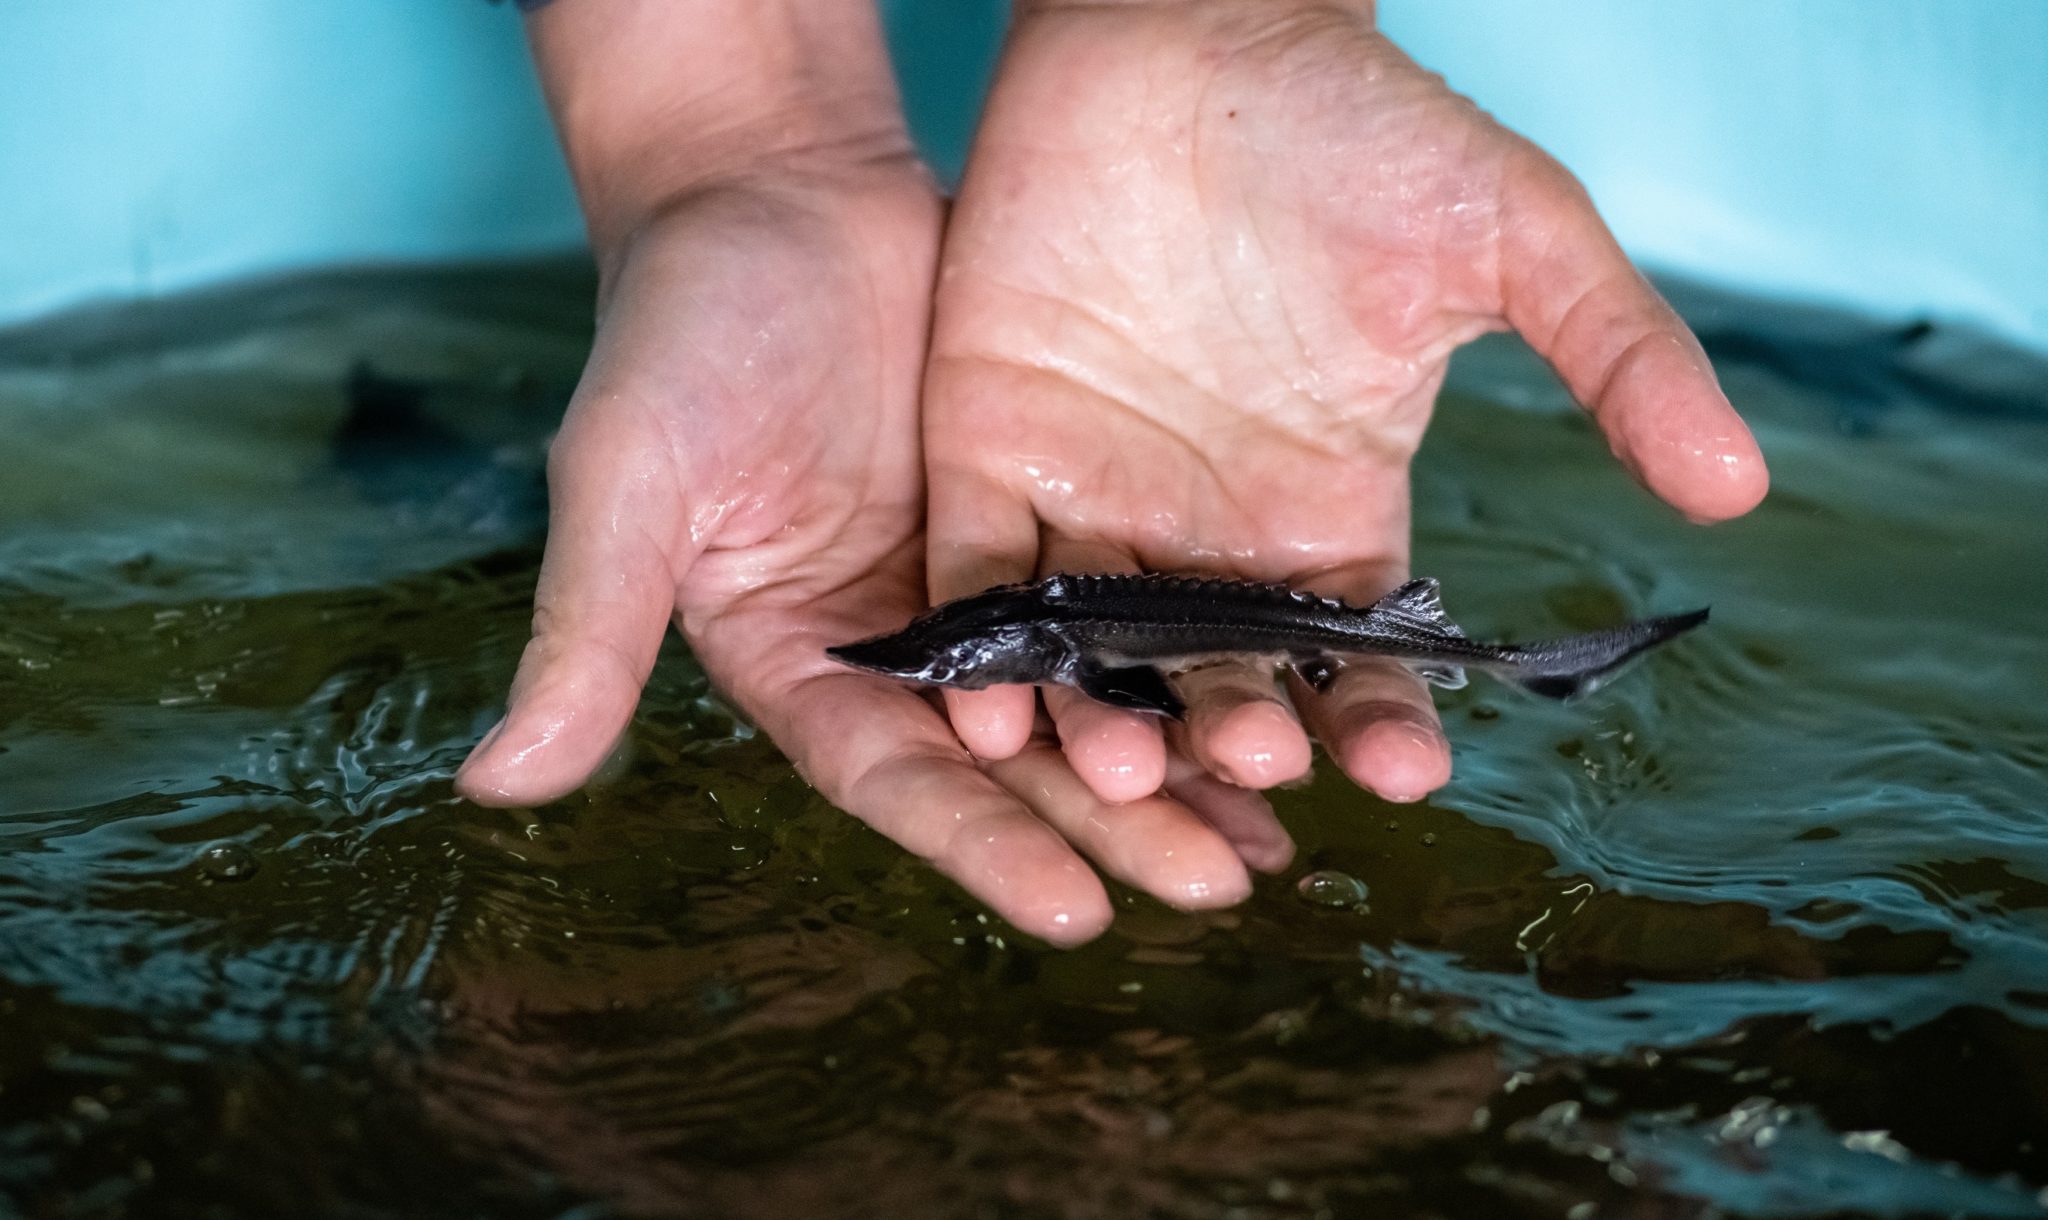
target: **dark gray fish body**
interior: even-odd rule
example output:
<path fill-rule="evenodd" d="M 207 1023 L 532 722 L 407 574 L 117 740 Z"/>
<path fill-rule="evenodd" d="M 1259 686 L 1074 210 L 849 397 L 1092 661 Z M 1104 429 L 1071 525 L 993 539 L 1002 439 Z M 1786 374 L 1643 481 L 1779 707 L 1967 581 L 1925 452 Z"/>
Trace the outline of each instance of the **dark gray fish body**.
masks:
<path fill-rule="evenodd" d="M 1011 683 L 1059 683 L 1076 687 L 1102 703 L 1177 717 L 1185 710 L 1165 676 L 1224 656 L 1253 656 L 1292 666 L 1313 688 L 1327 690 L 1345 656 L 1375 655 L 1396 658 L 1439 685 L 1463 686 L 1467 666 L 1485 669 L 1541 695 L 1562 699 L 1589 689 L 1635 656 L 1705 621 L 1707 611 L 1643 620 L 1616 628 L 1525 645 L 1484 643 L 1469 639 L 1442 611 L 1436 580 L 1418 578 L 1363 609 L 1272 584 L 1166 575 L 1061 575 L 1033 583 L 1002 586 L 947 603 L 917 618 L 902 631 L 827 650 L 829 656 L 851 666 L 911 681 L 968 689 Z"/>

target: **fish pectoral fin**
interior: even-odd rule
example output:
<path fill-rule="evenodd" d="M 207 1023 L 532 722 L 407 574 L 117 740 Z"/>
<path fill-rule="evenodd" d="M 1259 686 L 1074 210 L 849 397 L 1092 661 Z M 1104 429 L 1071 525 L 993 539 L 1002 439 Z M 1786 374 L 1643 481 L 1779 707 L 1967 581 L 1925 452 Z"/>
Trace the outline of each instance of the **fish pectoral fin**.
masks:
<path fill-rule="evenodd" d="M 1318 694 L 1327 694 L 1333 686 L 1341 669 L 1341 662 L 1329 656 L 1311 653 L 1292 656 L 1289 661 L 1289 666 L 1302 681 Z"/>
<path fill-rule="evenodd" d="M 1545 698 L 1561 701 L 1573 698 L 1590 690 L 1596 684 L 1594 680 L 1568 676 L 1543 675 L 1516 679 L 1517 685 L 1532 693 Z"/>
<path fill-rule="evenodd" d="M 1461 689 L 1469 683 L 1466 672 L 1462 666 L 1442 663 L 1410 663 L 1409 667 L 1411 671 L 1431 684 L 1446 689 Z"/>
<path fill-rule="evenodd" d="M 1113 667 L 1084 663 L 1074 669 L 1073 684 L 1090 698 L 1108 705 L 1129 710 L 1161 715 L 1178 720 L 1184 717 L 1186 706 L 1159 669 L 1148 665 Z"/>

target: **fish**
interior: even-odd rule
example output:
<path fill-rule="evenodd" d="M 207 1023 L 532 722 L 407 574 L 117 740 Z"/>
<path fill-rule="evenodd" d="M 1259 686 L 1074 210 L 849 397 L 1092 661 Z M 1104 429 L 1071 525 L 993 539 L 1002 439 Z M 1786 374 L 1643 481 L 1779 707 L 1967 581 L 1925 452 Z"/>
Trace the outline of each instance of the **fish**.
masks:
<path fill-rule="evenodd" d="M 1467 684 L 1466 669 L 1483 670 L 1542 697 L 1562 700 L 1590 692 L 1637 656 L 1706 622 L 1709 609 L 1633 621 L 1614 628 L 1526 644 L 1479 642 L 1467 637 L 1443 609 L 1438 580 L 1411 579 L 1365 608 L 1277 584 L 1178 574 L 1059 574 L 1033 582 L 1002 585 L 941 604 L 899 630 L 824 650 L 830 658 L 851 668 L 914 683 L 969 690 L 1004 684 L 1062 684 L 1110 706 L 1182 720 L 1187 712 L 1169 677 L 1223 658 L 1252 658 L 1292 668 L 1310 688 L 1326 694 L 1348 657 L 1390 656 L 1435 685 L 1453 689 Z"/>

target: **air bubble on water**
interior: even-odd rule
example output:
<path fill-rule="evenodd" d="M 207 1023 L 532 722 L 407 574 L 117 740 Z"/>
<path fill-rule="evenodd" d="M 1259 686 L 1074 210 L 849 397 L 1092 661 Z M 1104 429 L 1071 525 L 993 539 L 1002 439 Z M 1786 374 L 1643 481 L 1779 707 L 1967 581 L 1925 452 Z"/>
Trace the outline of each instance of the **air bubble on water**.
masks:
<path fill-rule="evenodd" d="M 207 848 L 198 855 L 197 865 L 202 876 L 210 882 L 231 882 L 245 880 L 254 875 L 259 866 L 258 857 L 247 847 L 238 843 L 220 843 Z"/>
<path fill-rule="evenodd" d="M 1311 904 L 1336 908 L 1355 907 L 1366 902 L 1369 893 L 1367 885 L 1359 879 L 1337 870 L 1319 870 L 1303 876 L 1297 884 L 1297 893 Z"/>

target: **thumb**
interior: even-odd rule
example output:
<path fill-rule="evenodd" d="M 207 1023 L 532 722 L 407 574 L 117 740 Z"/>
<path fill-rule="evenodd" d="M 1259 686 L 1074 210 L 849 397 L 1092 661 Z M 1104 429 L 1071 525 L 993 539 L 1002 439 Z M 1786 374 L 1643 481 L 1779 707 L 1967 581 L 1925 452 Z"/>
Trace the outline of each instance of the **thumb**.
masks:
<path fill-rule="evenodd" d="M 624 731 L 653 665 L 673 610 L 681 567 L 645 523 L 676 520 L 680 504 L 672 475 L 632 476 L 631 463 L 655 461 L 650 450 L 633 446 L 573 413 L 549 456 L 550 530 L 535 597 L 533 635 L 520 660 L 504 718 L 478 745 L 454 777 L 457 792 L 483 805 L 528 806 L 559 798 L 583 783 L 603 761 Z"/>
<path fill-rule="evenodd" d="M 1693 520 L 1704 523 L 1741 515 L 1758 504 L 1768 489 L 1768 472 L 1754 439 L 1719 387 L 1707 357 L 1687 326 L 1627 259 L 1576 178 L 1532 147 L 1523 177 L 1513 183 L 1503 223 L 1501 276 L 1507 320 L 1551 365 L 1577 400 L 1591 411 L 1616 455 L 1645 486 Z"/>

